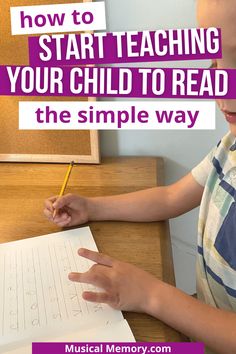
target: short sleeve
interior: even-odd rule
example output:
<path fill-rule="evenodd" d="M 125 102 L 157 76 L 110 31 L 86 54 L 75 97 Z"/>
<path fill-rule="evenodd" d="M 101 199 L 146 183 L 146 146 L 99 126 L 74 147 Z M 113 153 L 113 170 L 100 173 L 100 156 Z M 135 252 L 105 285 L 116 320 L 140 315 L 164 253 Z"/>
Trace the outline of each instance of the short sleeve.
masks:
<path fill-rule="evenodd" d="M 214 147 L 210 152 L 198 165 L 193 168 L 191 172 L 193 176 L 197 183 L 204 187 L 206 183 L 207 179 L 211 172 L 213 167 L 212 161 L 216 151 L 217 147 Z"/>

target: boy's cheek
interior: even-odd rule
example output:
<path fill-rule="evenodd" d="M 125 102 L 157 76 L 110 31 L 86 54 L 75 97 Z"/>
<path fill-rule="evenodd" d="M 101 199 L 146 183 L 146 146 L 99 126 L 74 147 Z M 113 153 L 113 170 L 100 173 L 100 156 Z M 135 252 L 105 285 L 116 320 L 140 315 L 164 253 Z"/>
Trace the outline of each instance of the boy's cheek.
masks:
<path fill-rule="evenodd" d="M 216 102 L 219 108 L 222 112 L 223 113 L 224 111 L 233 112 L 231 113 L 236 113 L 236 99 L 231 99 L 225 100 L 221 99 L 217 99 Z"/>

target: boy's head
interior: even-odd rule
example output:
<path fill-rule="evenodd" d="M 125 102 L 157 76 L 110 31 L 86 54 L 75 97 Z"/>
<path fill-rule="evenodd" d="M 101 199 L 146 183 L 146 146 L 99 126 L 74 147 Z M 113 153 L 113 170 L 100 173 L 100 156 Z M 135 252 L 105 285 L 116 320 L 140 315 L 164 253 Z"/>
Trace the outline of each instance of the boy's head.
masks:
<path fill-rule="evenodd" d="M 222 32 L 222 40 L 223 58 L 216 60 L 214 64 L 217 68 L 221 68 L 225 69 L 230 68 L 236 69 L 236 0 L 198 0 L 197 7 L 197 12 L 198 22 L 201 27 L 216 27 L 221 28 Z M 232 100 L 226 100 L 222 99 L 217 101 L 218 105 L 225 115 L 226 119 L 229 123 L 231 132 L 236 136 L 236 99 Z"/>

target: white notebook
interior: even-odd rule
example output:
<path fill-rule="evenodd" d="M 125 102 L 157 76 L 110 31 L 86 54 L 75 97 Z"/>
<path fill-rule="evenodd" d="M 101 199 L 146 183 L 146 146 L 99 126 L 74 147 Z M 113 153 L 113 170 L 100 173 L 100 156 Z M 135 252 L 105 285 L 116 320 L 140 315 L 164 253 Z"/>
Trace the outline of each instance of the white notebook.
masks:
<path fill-rule="evenodd" d="M 77 251 L 81 246 L 93 250 L 97 250 L 94 240 L 89 227 L 81 228 L 23 240 L 8 243 L 0 244 L 0 353 L 23 354 L 31 354 L 31 341 L 76 341 L 86 342 L 99 341 L 110 341 L 131 342 L 135 341 L 131 331 L 121 312 L 112 309 L 108 305 L 89 303 L 82 299 L 82 291 L 96 289 L 90 285 L 75 283 L 68 280 L 68 275 L 71 271 L 85 272 L 94 263 L 77 255 Z"/>

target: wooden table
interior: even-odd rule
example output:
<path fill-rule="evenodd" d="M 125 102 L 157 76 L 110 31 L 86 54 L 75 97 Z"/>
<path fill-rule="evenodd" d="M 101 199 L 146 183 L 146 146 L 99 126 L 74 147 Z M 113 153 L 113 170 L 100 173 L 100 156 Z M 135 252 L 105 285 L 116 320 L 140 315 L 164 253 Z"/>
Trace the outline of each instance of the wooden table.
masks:
<path fill-rule="evenodd" d="M 47 221 L 42 213 L 44 200 L 50 196 L 58 194 L 66 171 L 67 165 L 34 164 L 0 163 L 0 201 L 1 205 L 0 242 L 5 242 L 59 231 L 57 227 Z M 94 222 L 89 224 L 97 244 L 99 250 L 121 260 L 130 262 L 139 266 L 165 281 L 174 284 L 174 278 L 172 258 L 168 222 L 140 223 L 116 222 Z M 83 165 L 74 167 L 67 190 L 69 192 L 87 196 L 109 195 L 130 192 L 163 184 L 163 160 L 159 158 L 135 158 L 124 157 L 122 158 L 107 158 L 103 160 L 101 165 Z M 130 313 L 124 314 L 131 327 L 137 341 L 179 341 L 183 339 L 178 333 L 159 321 L 144 314 Z"/>

